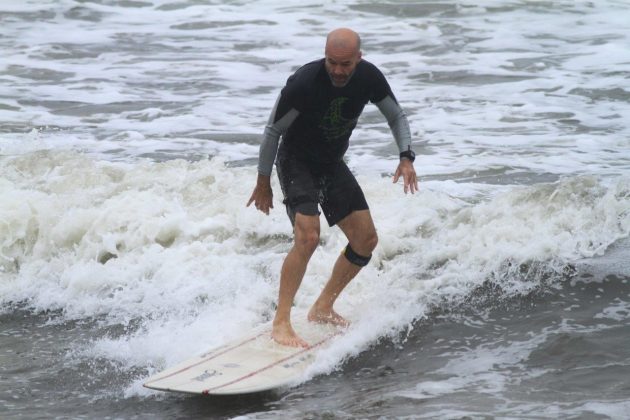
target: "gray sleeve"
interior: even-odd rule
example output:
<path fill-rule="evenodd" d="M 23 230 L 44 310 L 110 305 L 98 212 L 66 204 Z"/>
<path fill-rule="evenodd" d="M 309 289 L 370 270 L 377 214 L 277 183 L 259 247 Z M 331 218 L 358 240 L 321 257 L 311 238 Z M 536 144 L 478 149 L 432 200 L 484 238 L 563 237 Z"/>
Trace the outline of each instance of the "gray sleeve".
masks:
<path fill-rule="evenodd" d="M 411 137 L 409 124 L 405 113 L 398 103 L 389 95 L 375 104 L 387 120 L 400 152 L 410 150 L 411 144 Z"/>
<path fill-rule="evenodd" d="M 280 136 L 285 133 L 288 128 L 295 120 L 300 113 L 293 108 L 275 122 L 276 118 L 277 109 L 280 98 L 280 95 L 275 104 L 264 130 L 263 139 L 260 147 L 258 169 L 259 174 L 269 176 L 271 175 L 278 148 Z"/>

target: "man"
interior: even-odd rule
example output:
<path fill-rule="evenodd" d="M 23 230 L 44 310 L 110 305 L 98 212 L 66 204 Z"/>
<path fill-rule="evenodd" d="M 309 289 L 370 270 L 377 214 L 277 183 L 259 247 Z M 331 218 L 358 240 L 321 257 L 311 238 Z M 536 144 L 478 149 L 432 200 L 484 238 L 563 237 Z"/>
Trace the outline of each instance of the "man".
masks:
<path fill-rule="evenodd" d="M 343 160 L 351 134 L 367 101 L 374 103 L 386 117 L 400 151 L 400 162 L 395 172 L 394 184 L 402 175 L 405 193 L 417 191 L 418 187 L 413 162 L 415 155 L 412 150 L 409 125 L 384 76 L 373 64 L 361 59 L 360 40 L 358 34 L 347 28 L 333 30 L 326 39 L 325 58 L 304 65 L 289 78 L 276 103 L 266 127 L 260 150 L 257 183 L 247 206 L 254 202 L 257 209 L 267 214 L 273 208 L 270 175 L 275 161 L 288 215 L 294 227 L 294 245 L 285 258 L 281 271 L 279 297 L 272 330 L 272 338 L 280 344 L 297 347 L 309 346 L 293 329 L 290 320 L 291 307 L 306 270 L 307 265 L 319 242 L 320 226 L 318 204 L 320 205 L 330 226 L 338 225 L 350 242 L 336 261 L 330 278 L 308 314 L 308 321 L 347 326 L 349 322 L 333 310 L 334 302 L 345 287 L 369 261 L 377 242 L 377 236 L 371 215 L 362 190 Z"/>

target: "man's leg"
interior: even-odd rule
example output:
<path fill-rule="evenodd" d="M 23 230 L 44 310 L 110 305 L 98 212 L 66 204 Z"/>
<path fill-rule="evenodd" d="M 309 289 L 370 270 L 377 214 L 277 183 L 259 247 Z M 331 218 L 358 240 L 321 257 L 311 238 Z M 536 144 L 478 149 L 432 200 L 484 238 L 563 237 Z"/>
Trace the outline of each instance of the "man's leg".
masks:
<path fill-rule="evenodd" d="M 297 213 L 295 217 L 294 232 L 294 245 L 285 258 L 281 272 L 278 304 L 273 324 L 272 336 L 275 341 L 283 345 L 309 347 L 307 343 L 296 334 L 291 325 L 290 315 L 293 302 L 302 280 L 308 263 L 319 242 L 320 225 L 318 215 L 310 216 Z"/>
<path fill-rule="evenodd" d="M 343 252 L 338 258 L 335 264 L 330 278 L 316 301 L 309 312 L 308 317 L 309 321 L 329 323 L 342 326 L 347 326 L 349 322 L 333 310 L 333 304 L 342 291 L 363 267 L 352 262 L 351 263 Z M 355 253 L 366 258 L 370 257 L 377 244 L 378 239 L 372 218 L 369 210 L 359 210 L 352 213 L 337 223 L 348 239 L 350 246 Z"/>

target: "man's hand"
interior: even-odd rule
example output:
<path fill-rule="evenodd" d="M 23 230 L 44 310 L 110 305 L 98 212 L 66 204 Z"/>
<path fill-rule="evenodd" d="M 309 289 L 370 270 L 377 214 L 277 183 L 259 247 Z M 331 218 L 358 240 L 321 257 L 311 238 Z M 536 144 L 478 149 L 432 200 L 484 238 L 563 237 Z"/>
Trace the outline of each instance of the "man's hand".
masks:
<path fill-rule="evenodd" d="M 397 183 L 402 175 L 403 179 L 404 190 L 405 194 L 410 191 L 412 194 L 418 191 L 418 184 L 415 170 L 412 162 L 408 159 L 402 157 L 393 178 L 393 183 Z"/>
<path fill-rule="evenodd" d="M 246 206 L 250 206 L 253 201 L 257 209 L 268 215 L 270 208 L 273 208 L 273 196 L 272 189 L 270 183 L 270 176 L 267 176 L 259 174 L 257 179 L 257 183 L 251 196 Z"/>

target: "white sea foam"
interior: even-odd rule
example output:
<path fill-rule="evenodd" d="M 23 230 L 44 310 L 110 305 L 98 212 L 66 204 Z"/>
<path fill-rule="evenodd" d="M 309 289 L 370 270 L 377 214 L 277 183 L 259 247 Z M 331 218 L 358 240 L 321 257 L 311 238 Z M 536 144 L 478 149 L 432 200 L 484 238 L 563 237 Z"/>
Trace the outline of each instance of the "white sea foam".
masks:
<path fill-rule="evenodd" d="M 123 337 L 98 339 L 84 354 L 105 357 L 130 366 L 164 367 L 235 336 L 270 318 L 277 291 L 277 279 L 282 260 L 291 243 L 291 230 L 279 200 L 270 218 L 245 207 L 255 175 L 254 167 L 228 168 L 222 160 L 112 163 L 72 152 L 33 152 L 2 160 L 0 220 L 1 253 L 0 292 L 4 302 L 25 302 L 37 310 L 62 309 L 65 319 L 95 318 L 106 324 L 139 325 L 139 329 Z M 610 244 L 630 233 L 628 179 L 620 179 L 607 185 L 591 177 L 575 177 L 554 184 L 520 187 L 498 192 L 480 201 L 463 186 L 461 197 L 439 191 L 441 182 L 432 182 L 433 189 L 406 196 L 387 178 L 359 176 L 377 223 L 380 241 L 372 262 L 349 287 L 337 308 L 354 322 L 349 332 L 323 355 L 310 374 L 327 371 L 348 355 L 356 354 L 380 338 L 397 333 L 441 303 L 462 298 L 486 281 L 493 281 L 511 294 L 527 293 L 541 281 L 534 276 L 511 278 L 506 262 L 519 274 L 523 264 L 541 263 L 561 270 L 564 263 L 603 253 Z M 345 240 L 338 230 L 322 226 L 323 243 L 314 256 L 296 300 L 296 311 L 305 312 L 320 290 Z"/>

